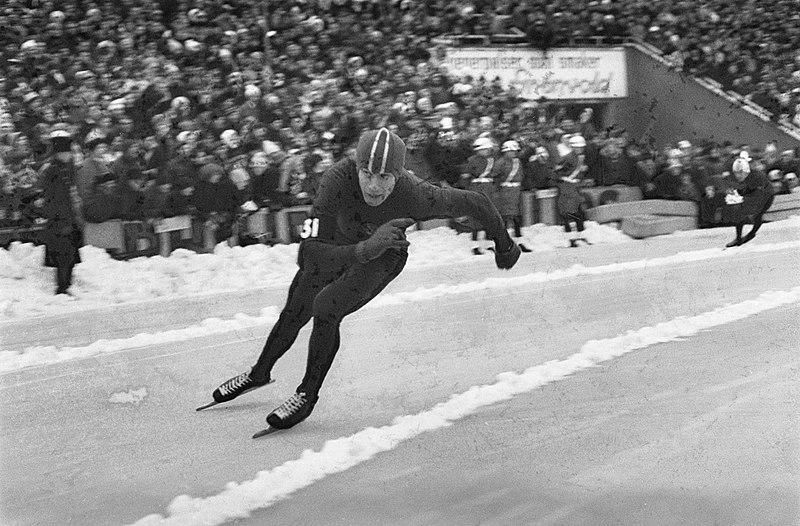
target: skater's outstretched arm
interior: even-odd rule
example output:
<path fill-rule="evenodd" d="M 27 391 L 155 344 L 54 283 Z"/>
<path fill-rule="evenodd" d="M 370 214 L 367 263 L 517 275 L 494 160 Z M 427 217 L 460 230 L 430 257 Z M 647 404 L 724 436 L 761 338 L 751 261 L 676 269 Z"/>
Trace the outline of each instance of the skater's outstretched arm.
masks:
<path fill-rule="evenodd" d="M 436 218 L 454 218 L 467 216 L 479 222 L 487 234 L 487 238 L 494 240 L 500 250 L 507 250 L 512 242 L 506 230 L 502 217 L 496 207 L 488 197 L 478 192 L 453 188 L 444 188 L 433 185 L 412 174 L 408 174 L 407 182 L 412 186 L 415 196 L 413 200 L 414 205 L 411 217 L 419 221 Z"/>

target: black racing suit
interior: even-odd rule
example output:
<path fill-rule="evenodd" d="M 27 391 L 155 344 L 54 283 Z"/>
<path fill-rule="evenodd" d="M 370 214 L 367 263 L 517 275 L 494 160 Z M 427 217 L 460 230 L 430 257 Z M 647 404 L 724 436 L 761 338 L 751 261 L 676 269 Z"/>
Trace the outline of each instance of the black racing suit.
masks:
<path fill-rule="evenodd" d="M 381 292 L 404 268 L 408 255 L 406 250 L 390 249 L 374 260 L 361 264 L 356 257 L 356 247 L 359 242 L 368 239 L 377 227 L 393 219 L 410 218 L 419 221 L 436 218 L 472 217 L 483 225 L 489 239 L 498 240 L 509 239 L 500 215 L 489 199 L 477 192 L 434 186 L 405 171 L 398 175 L 394 190 L 380 206 L 372 207 L 366 203 L 360 189 L 355 161 L 346 157 L 324 173 L 310 216 L 306 222 L 298 254 L 299 269 L 290 287 L 286 304 L 266 341 L 262 352 L 250 375 L 253 380 L 260 383 L 269 378 L 274 364 L 293 344 L 300 330 L 313 316 L 314 322 L 310 338 L 306 373 L 296 392 L 305 392 L 314 402 L 340 345 L 340 323 L 344 317 L 358 310 Z"/>

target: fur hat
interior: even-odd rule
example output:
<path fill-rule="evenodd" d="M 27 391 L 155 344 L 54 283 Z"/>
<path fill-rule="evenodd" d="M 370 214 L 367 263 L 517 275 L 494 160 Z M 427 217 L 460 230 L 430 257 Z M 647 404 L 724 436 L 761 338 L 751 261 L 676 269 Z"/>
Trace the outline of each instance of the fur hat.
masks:
<path fill-rule="evenodd" d="M 356 162 L 359 170 L 365 169 L 373 173 L 391 173 L 397 175 L 404 169 L 406 146 L 401 138 L 384 127 L 377 130 L 371 130 L 361 134 L 356 150 Z"/>

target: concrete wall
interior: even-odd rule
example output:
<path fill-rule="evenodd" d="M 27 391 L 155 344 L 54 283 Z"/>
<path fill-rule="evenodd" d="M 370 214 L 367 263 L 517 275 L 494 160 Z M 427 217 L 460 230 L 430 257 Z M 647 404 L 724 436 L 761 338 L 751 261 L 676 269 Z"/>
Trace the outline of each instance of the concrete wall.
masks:
<path fill-rule="evenodd" d="M 682 75 L 635 47 L 627 46 L 628 82 L 628 97 L 610 102 L 604 113 L 606 125 L 615 124 L 628 130 L 634 138 L 651 136 L 658 147 L 684 139 L 696 142 L 702 139 L 709 139 L 721 143 L 727 141 L 737 145 L 744 143 L 760 148 L 773 139 L 781 150 L 800 146 L 800 141 L 785 133 L 772 123 L 764 121 L 694 81 Z"/>

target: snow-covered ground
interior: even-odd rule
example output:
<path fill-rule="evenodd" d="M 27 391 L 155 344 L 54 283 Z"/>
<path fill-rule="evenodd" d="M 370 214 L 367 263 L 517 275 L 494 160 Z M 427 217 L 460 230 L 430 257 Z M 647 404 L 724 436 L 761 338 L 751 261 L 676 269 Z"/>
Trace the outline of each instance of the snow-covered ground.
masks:
<path fill-rule="evenodd" d="M 54 296 L 54 270 L 43 267 L 44 247 L 28 244 L 14 244 L 7 250 L 0 250 L 0 321 L 149 300 L 156 298 L 172 298 L 273 286 L 287 286 L 296 271 L 297 245 L 231 247 L 221 242 L 212 254 L 200 254 L 183 249 L 175 250 L 167 259 L 159 256 L 117 262 L 103 250 L 88 246 L 81 249 L 82 263 L 76 267 L 72 296 Z M 446 228 L 437 228 L 432 230 L 408 232 L 411 244 L 408 268 L 462 264 L 476 257 L 471 254 L 472 244 L 468 236 Z M 521 241 L 536 252 L 550 251 L 566 246 L 567 242 L 561 227 L 538 224 L 524 229 L 524 236 Z M 615 228 L 589 222 L 585 236 L 595 244 L 624 243 L 634 241 Z"/>
<path fill-rule="evenodd" d="M 755 241 L 735 250 L 722 250 L 732 229 L 701 230 L 636 241 L 610 227 L 589 223 L 587 237 L 594 245 L 568 250 L 560 227 L 526 227 L 522 242 L 532 249 L 511 272 L 496 271 L 491 255 L 473 257 L 469 237 L 444 229 L 412 233 L 408 270 L 374 301 L 343 324 L 343 345 L 314 416 L 296 429 L 257 442 L 249 439 L 269 410 L 288 396 L 302 372 L 307 329 L 274 371 L 279 383 L 228 405 L 200 413 L 193 411 L 218 383 L 253 362 L 295 269 L 296 246 L 230 248 L 221 244 L 212 255 L 178 251 L 171 256 L 118 262 L 92 247 L 83 248 L 72 297 L 53 297 L 52 270 L 41 267 L 42 248 L 18 244 L 0 253 L 1 316 L 0 375 L 2 430 L 0 523 L 7 524 L 535 524 L 754 524 L 790 524 L 800 509 L 797 490 L 797 399 L 800 218 L 765 225 Z M 114 317 L 115 330 L 101 334 L 96 318 Z"/>

